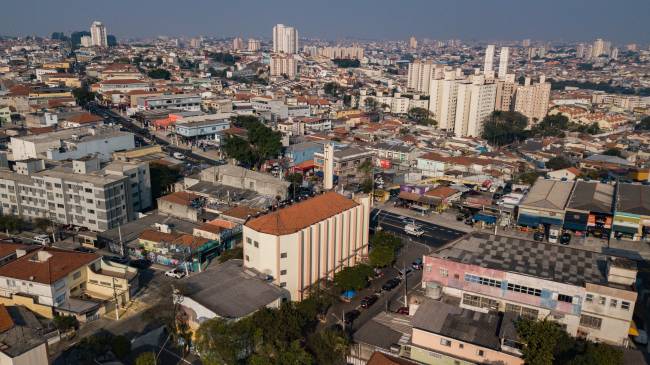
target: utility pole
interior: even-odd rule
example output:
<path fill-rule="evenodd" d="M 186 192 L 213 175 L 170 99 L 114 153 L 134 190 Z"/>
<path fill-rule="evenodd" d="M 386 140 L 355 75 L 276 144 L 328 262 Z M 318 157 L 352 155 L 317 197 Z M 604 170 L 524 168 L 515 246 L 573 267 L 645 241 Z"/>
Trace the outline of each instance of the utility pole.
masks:
<path fill-rule="evenodd" d="M 121 257 L 124 257 L 124 253 L 123 242 L 121 231 L 121 224 L 118 224 L 118 225 L 119 245 Z"/>
<path fill-rule="evenodd" d="M 115 302 L 115 310 L 116 320 L 119 320 L 119 306 L 116 288 L 115 285 L 115 277 L 113 277 L 112 280 L 113 293 Z"/>
<path fill-rule="evenodd" d="M 408 301 L 407 297 L 408 289 L 407 275 L 406 270 L 406 264 L 405 262 L 403 267 L 404 279 L 404 306 L 408 306 Z"/>

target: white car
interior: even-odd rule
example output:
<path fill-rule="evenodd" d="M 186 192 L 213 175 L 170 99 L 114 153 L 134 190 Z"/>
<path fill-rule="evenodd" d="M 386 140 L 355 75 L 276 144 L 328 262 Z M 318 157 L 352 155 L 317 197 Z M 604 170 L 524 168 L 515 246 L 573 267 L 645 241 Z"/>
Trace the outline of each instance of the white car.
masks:
<path fill-rule="evenodd" d="M 165 272 L 165 276 L 166 276 L 178 279 L 182 278 L 186 275 L 185 271 L 177 268 L 175 268 Z"/>
<path fill-rule="evenodd" d="M 179 152 L 174 152 L 173 155 L 173 157 L 179 160 L 181 160 L 185 159 L 185 155 Z"/>

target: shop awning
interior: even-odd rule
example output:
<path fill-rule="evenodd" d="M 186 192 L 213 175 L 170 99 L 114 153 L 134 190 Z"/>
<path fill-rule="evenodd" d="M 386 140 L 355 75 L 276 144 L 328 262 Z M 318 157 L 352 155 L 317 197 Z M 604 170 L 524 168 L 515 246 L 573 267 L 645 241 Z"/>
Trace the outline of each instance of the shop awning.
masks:
<path fill-rule="evenodd" d="M 481 221 L 490 224 L 495 224 L 497 220 L 497 217 L 481 213 L 477 213 L 479 214 L 474 215 L 473 220 L 476 221 Z"/>
<path fill-rule="evenodd" d="M 545 217 L 541 216 L 543 217 L 539 217 L 538 216 L 540 223 L 544 224 L 562 226 L 563 224 L 563 219 L 559 219 L 547 217 Z"/>
<path fill-rule="evenodd" d="M 633 235 L 638 233 L 638 228 L 630 227 L 628 226 L 614 225 L 612 229 L 615 232 L 619 232 L 627 234 L 631 234 Z"/>
<path fill-rule="evenodd" d="M 576 231 L 586 231 L 587 229 L 587 224 L 574 222 L 565 221 L 563 227 L 566 229 L 568 229 Z"/>
<path fill-rule="evenodd" d="M 535 216 L 520 214 L 517 221 L 519 225 L 521 225 L 531 227 L 537 227 L 540 223 L 539 217 Z"/>
<path fill-rule="evenodd" d="M 637 328 L 633 320 L 632 322 L 631 320 L 630 325 L 629 332 L 627 333 L 632 336 L 639 336 L 639 333 Z"/>

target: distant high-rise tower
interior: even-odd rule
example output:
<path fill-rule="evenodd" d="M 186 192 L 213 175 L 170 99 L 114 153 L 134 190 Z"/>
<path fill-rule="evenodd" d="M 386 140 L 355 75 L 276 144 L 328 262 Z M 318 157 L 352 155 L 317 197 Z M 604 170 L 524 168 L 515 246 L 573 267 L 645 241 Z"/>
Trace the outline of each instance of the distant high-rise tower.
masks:
<path fill-rule="evenodd" d="M 233 50 L 238 51 L 243 49 L 244 48 L 243 39 L 240 37 L 235 37 L 233 40 Z"/>
<path fill-rule="evenodd" d="M 271 76 L 275 77 L 280 76 L 285 76 L 289 79 L 293 80 L 296 76 L 297 72 L 297 64 L 296 60 L 293 55 L 289 54 L 275 54 L 271 56 L 270 65 L 270 72 Z"/>
<path fill-rule="evenodd" d="M 615 47 L 615 48 L 612 49 L 610 57 L 613 60 L 617 60 L 619 55 L 619 49 Z"/>
<path fill-rule="evenodd" d="M 531 40 L 529 39 L 524 39 L 522 42 L 522 46 L 525 47 L 530 47 L 531 43 Z"/>
<path fill-rule="evenodd" d="M 248 38 L 248 51 L 252 52 L 256 52 L 260 50 L 260 41 L 255 39 L 250 38 L 249 40 Z"/>
<path fill-rule="evenodd" d="M 500 53 L 499 65 L 498 74 L 498 78 L 502 80 L 506 78 L 509 58 L 509 47 L 502 47 Z"/>
<path fill-rule="evenodd" d="M 89 36 L 82 36 L 80 39 L 80 43 L 82 47 L 91 47 L 92 45 L 92 38 Z"/>
<path fill-rule="evenodd" d="M 494 56 L 495 46 L 493 45 L 488 45 L 486 49 L 485 55 L 484 66 L 484 74 L 485 74 L 487 78 L 493 77 L 494 73 L 493 66 Z"/>
<path fill-rule="evenodd" d="M 414 50 L 417 49 L 418 45 L 418 43 L 417 39 L 413 36 L 411 36 L 409 40 L 409 45 L 410 49 Z"/>
<path fill-rule="evenodd" d="M 436 70 L 438 66 L 430 60 L 425 61 L 419 60 L 415 60 L 409 64 L 407 83 L 407 88 L 420 93 L 428 93 L 429 91 L 430 80 L 434 78 Z"/>
<path fill-rule="evenodd" d="M 273 52 L 279 53 L 294 54 L 298 52 L 299 48 L 299 43 L 298 32 L 295 28 L 283 25 L 284 24 L 277 24 L 273 29 Z"/>
<path fill-rule="evenodd" d="M 93 46 L 102 47 L 107 47 L 108 45 L 107 36 L 107 32 L 106 28 L 102 23 L 98 21 L 94 21 L 91 26 L 90 29 L 92 44 Z"/>
<path fill-rule="evenodd" d="M 604 54 L 605 54 L 606 42 L 602 39 L 599 38 L 594 41 L 592 49 L 592 58 L 596 58 Z"/>

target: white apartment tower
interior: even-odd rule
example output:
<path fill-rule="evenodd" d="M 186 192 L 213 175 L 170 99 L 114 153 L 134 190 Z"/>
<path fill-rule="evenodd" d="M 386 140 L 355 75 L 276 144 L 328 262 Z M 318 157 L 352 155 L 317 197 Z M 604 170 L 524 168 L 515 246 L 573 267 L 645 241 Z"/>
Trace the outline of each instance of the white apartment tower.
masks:
<path fill-rule="evenodd" d="M 107 37 L 107 33 L 106 28 L 102 23 L 98 21 L 94 21 L 91 26 L 90 29 L 92 44 L 92 46 L 103 47 L 108 47 Z"/>
<path fill-rule="evenodd" d="M 259 51 L 261 47 L 260 45 L 260 41 L 255 39 L 250 38 L 249 40 L 248 38 L 248 51 L 251 52 L 255 52 Z"/>
<path fill-rule="evenodd" d="M 277 53 L 294 54 L 298 52 L 299 48 L 298 32 L 295 28 L 283 25 L 284 24 L 278 24 L 273 27 L 273 52 Z"/>
<path fill-rule="evenodd" d="M 409 45 L 410 49 L 415 50 L 416 50 L 418 46 L 418 42 L 416 38 L 413 36 L 411 36 L 409 40 Z"/>
<path fill-rule="evenodd" d="M 458 85 L 458 91 L 454 132 L 457 137 L 476 137 L 481 134 L 483 122 L 494 110 L 495 106 L 496 92 L 497 86 L 493 83 L 485 83 L 484 76 L 474 76 L 472 82 L 466 82 Z"/>
<path fill-rule="evenodd" d="M 499 65 L 498 74 L 498 78 L 501 80 L 505 79 L 507 72 L 509 57 L 509 47 L 502 47 L 500 52 Z"/>
<path fill-rule="evenodd" d="M 243 50 L 244 46 L 243 39 L 240 37 L 235 37 L 233 40 L 233 49 L 234 51 L 238 51 Z"/>
<path fill-rule="evenodd" d="M 442 68 L 430 61 L 414 60 L 409 66 L 407 84 L 407 88 L 416 92 L 425 94 L 429 93 L 431 79 L 441 78 Z"/>
<path fill-rule="evenodd" d="M 453 130 L 455 125 L 456 108 L 458 91 L 458 85 L 463 80 L 458 80 L 463 76 L 458 74 L 457 70 L 446 70 L 444 73 L 444 79 L 434 79 L 430 81 L 430 86 L 429 93 L 430 97 L 429 102 L 429 110 L 434 114 L 434 119 L 438 121 L 438 128 L 445 130 Z"/>
<path fill-rule="evenodd" d="M 494 76 L 494 69 L 493 65 L 495 49 L 495 45 L 488 45 L 486 49 L 485 55 L 484 66 L 484 73 L 486 77 L 486 78 L 490 78 Z"/>
<path fill-rule="evenodd" d="M 545 81 L 545 76 L 541 75 L 538 84 L 532 84 L 530 78 L 525 78 L 525 85 L 520 85 L 516 86 L 514 111 L 519 112 L 529 118 L 531 122 L 543 120 L 542 119 L 547 115 L 549 104 L 551 88 L 551 84 Z"/>
<path fill-rule="evenodd" d="M 290 79 L 294 79 L 297 74 L 297 63 L 293 55 L 289 54 L 275 54 L 271 56 L 270 73 L 272 77 L 284 76 L 285 75 Z"/>

